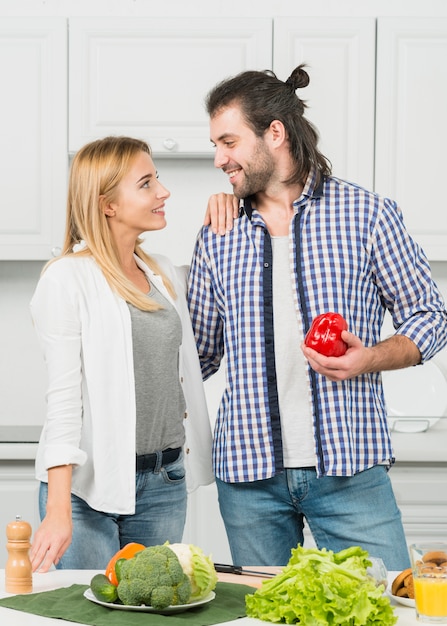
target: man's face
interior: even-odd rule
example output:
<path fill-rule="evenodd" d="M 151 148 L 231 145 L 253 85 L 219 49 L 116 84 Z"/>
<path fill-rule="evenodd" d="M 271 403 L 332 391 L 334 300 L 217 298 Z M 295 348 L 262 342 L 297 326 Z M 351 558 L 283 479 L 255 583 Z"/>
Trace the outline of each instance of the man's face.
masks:
<path fill-rule="evenodd" d="M 273 158 L 264 139 L 257 137 L 253 131 L 248 125 L 237 105 L 231 105 L 218 111 L 210 120 L 210 132 L 211 140 L 216 148 L 214 163 L 216 167 L 221 169 L 229 176 L 229 180 L 233 187 L 234 194 L 239 198 L 244 198 L 265 191 L 273 175 L 275 166 Z"/>

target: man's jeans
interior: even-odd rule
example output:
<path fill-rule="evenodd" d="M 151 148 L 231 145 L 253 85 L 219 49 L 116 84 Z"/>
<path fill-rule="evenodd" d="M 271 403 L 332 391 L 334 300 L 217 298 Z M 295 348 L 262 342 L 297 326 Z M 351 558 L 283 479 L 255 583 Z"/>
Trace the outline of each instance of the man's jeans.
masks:
<path fill-rule="evenodd" d="M 408 551 L 401 521 L 401 515 L 397 506 L 386 466 L 379 465 L 350 477 L 317 477 L 314 468 L 288 469 L 271 479 L 242 483 L 225 483 L 217 479 L 220 509 L 224 520 L 234 564 L 247 566 L 268 565 L 286 565 L 291 555 L 291 548 L 303 543 L 303 528 L 306 521 L 319 548 L 326 548 L 337 552 L 350 546 L 358 545 L 369 552 L 370 556 L 382 558 L 388 570 L 402 570 L 410 566 Z"/>

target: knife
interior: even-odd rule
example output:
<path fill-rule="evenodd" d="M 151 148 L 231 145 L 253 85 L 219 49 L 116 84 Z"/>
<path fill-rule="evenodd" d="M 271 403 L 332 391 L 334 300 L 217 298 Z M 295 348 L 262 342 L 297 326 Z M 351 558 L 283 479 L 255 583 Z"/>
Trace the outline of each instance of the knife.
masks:
<path fill-rule="evenodd" d="M 273 578 L 276 574 L 276 573 L 247 569 L 241 566 L 226 564 L 215 563 L 214 565 L 216 572 L 223 573 L 228 573 L 240 575 L 245 575 L 265 577 Z"/>

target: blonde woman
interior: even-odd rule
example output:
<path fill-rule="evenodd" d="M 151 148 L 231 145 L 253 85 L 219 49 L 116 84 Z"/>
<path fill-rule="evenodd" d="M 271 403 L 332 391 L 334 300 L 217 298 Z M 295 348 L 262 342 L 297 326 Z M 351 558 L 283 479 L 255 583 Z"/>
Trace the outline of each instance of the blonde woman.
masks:
<path fill-rule="evenodd" d="M 41 525 L 35 533 L 31 554 L 33 570 L 47 571 L 53 563 L 57 568 L 103 569 L 113 554 L 129 541 L 148 545 L 181 541 L 185 520 L 187 492 L 185 473 L 190 489 L 212 482 L 210 429 L 200 370 L 185 297 L 185 280 L 165 257 L 148 255 L 141 247 L 140 233 L 165 228 L 165 203 L 170 194 L 158 179 L 148 144 L 128 137 L 110 137 L 88 144 L 75 155 L 70 172 L 65 239 L 61 256 L 49 263 L 42 274 L 31 303 L 31 311 L 48 370 L 47 415 L 36 459 L 36 476 L 41 481 L 40 498 Z"/>

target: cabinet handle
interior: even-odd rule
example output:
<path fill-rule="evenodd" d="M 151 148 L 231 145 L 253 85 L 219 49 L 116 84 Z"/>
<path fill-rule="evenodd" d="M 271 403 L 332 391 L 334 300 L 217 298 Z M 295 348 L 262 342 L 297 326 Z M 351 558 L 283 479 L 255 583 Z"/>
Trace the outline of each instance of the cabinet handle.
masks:
<path fill-rule="evenodd" d="M 163 141 L 163 145 L 166 149 L 170 151 L 174 150 L 177 146 L 177 142 L 173 139 L 172 138 L 168 138 Z"/>
<path fill-rule="evenodd" d="M 54 257 L 56 257 L 60 255 L 61 253 L 61 247 L 57 246 L 56 246 L 51 249 L 51 255 Z"/>

